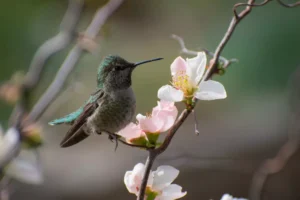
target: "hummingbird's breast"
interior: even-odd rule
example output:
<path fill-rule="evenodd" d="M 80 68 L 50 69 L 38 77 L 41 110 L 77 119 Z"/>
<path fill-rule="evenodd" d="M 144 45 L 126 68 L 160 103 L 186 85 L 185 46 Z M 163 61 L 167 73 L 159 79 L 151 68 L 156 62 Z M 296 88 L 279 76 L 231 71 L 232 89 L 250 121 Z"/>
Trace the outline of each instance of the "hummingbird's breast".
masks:
<path fill-rule="evenodd" d="M 135 114 L 136 103 L 135 98 L 133 91 L 131 87 L 124 90 L 121 90 L 104 95 L 103 98 L 99 99 L 98 102 L 99 107 L 95 111 L 93 115 L 88 119 L 88 126 L 93 130 L 100 132 L 107 131 L 113 133 L 115 133 L 122 129 L 131 122 Z"/>

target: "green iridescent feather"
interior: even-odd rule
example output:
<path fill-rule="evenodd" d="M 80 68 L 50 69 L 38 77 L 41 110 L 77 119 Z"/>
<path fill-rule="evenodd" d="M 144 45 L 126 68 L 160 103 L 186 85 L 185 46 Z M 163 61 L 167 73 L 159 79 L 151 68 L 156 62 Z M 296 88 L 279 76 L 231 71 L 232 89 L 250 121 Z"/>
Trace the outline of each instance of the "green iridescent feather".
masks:
<path fill-rule="evenodd" d="M 70 124 L 74 122 L 81 114 L 84 110 L 84 108 L 87 104 L 92 103 L 96 100 L 98 95 L 97 94 L 95 95 L 91 95 L 87 102 L 77 110 L 61 118 L 57 119 L 54 120 L 48 123 L 50 125 L 56 125 L 64 123 L 66 124 Z"/>

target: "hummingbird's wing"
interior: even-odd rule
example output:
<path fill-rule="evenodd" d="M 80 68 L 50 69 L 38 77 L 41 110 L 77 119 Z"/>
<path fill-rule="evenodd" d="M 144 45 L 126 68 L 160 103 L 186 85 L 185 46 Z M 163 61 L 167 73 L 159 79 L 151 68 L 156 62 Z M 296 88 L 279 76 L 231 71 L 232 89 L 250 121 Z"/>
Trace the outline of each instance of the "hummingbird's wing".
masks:
<path fill-rule="evenodd" d="M 76 111 L 69 114 L 61 118 L 57 119 L 54 120 L 48 123 L 50 125 L 68 124 L 72 124 L 80 115 L 84 110 L 84 106 L 81 107 L 77 110 Z"/>
<path fill-rule="evenodd" d="M 86 133 L 84 129 L 84 126 L 88 117 L 92 115 L 92 114 L 96 108 L 96 104 L 98 103 L 88 103 L 84 108 L 84 110 L 80 116 L 74 122 L 68 131 L 63 139 L 60 144 L 61 147 L 68 147 L 73 145 L 76 144 L 89 136 L 89 133 Z"/>
<path fill-rule="evenodd" d="M 72 123 L 71 127 L 70 128 L 63 139 L 61 143 L 60 142 L 61 147 L 68 147 L 73 145 L 83 140 L 84 139 L 89 136 L 89 133 L 85 133 L 84 126 L 86 122 L 88 117 L 90 117 L 94 112 L 98 105 L 97 101 L 102 98 L 103 98 L 104 94 L 103 90 L 99 89 L 93 94 L 91 96 L 83 108 L 82 112 L 79 115 Z"/>
<path fill-rule="evenodd" d="M 57 119 L 54 120 L 49 122 L 48 124 L 51 125 L 68 124 L 73 124 L 73 123 L 84 111 L 86 106 L 90 103 L 97 100 L 94 100 L 99 96 L 101 89 L 98 89 L 95 93 L 91 94 L 91 95 L 88 101 L 87 100 L 83 106 L 82 106 L 77 110 L 61 118 Z"/>

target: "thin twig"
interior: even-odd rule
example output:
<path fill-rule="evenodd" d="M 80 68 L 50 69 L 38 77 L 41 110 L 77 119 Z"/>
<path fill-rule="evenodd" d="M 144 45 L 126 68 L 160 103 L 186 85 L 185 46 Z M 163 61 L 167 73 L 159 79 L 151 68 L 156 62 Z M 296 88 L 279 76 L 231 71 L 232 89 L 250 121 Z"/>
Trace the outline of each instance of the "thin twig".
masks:
<path fill-rule="evenodd" d="M 277 0 L 278 3 L 283 6 L 287 8 L 291 8 L 295 7 L 300 6 L 300 1 L 297 2 L 292 4 L 287 4 L 281 1 L 282 0 Z"/>
<path fill-rule="evenodd" d="M 291 109 L 290 120 L 288 120 L 288 128 L 287 132 L 288 138 L 286 142 L 282 145 L 274 158 L 270 159 L 266 159 L 258 168 L 254 173 L 250 187 L 249 196 L 251 200 L 258 200 L 262 198 L 263 194 L 263 189 L 267 180 L 270 175 L 275 174 L 281 171 L 285 167 L 292 156 L 299 150 L 300 146 L 300 128 L 299 124 L 300 114 L 299 104 L 300 98 L 300 91 L 298 86 L 300 78 L 300 68 L 298 68 L 296 72 L 295 72 L 290 80 L 289 87 L 291 88 L 290 95 Z"/>
<path fill-rule="evenodd" d="M 174 34 L 172 34 L 171 37 L 177 41 L 179 41 L 178 42 L 180 46 L 180 53 L 186 54 L 189 55 L 197 55 L 198 52 L 196 51 L 191 50 L 187 48 L 186 48 L 184 40 L 179 36 Z M 230 64 L 238 61 L 237 59 L 233 59 L 235 58 L 229 60 L 224 57 L 220 56 L 219 59 L 219 61 L 223 62 L 224 64 L 223 68 L 227 68 Z M 214 57 L 214 53 L 209 51 L 206 49 L 202 48 L 202 52 L 203 51 L 210 56 Z"/>
<path fill-rule="evenodd" d="M 215 72 L 217 71 L 218 61 L 219 58 L 225 46 L 230 39 L 233 33 L 240 21 L 250 13 L 252 9 L 252 7 L 251 5 L 256 1 L 254 0 L 248 0 L 246 8 L 239 13 L 237 13 L 235 12 L 234 16 L 231 21 L 229 26 L 223 38 L 217 47 L 215 51 L 215 53 L 205 74 L 203 79 L 206 80 L 210 79 Z M 235 10 L 235 5 L 233 10 Z"/>
<path fill-rule="evenodd" d="M 84 52 L 84 50 L 78 43 L 69 53 L 55 77 L 54 80 L 42 96 L 35 105 L 29 115 L 29 119 L 34 121 L 38 119 L 45 111 L 52 102 L 53 102 L 60 92 L 68 77 L 78 62 L 80 57 Z M 103 25 L 109 16 L 119 7 L 123 0 L 110 0 L 109 2 L 97 11 L 91 23 L 86 30 L 85 35 L 90 38 L 95 38 Z"/>
<path fill-rule="evenodd" d="M 42 45 L 38 49 L 33 58 L 24 84 L 27 88 L 32 88 L 33 90 L 35 86 L 37 86 L 41 77 L 41 73 L 45 64 L 49 58 L 53 55 L 66 47 L 75 38 L 76 34 L 76 28 L 80 18 L 80 14 L 84 5 L 84 0 L 69 0 L 69 4 L 67 10 L 60 26 L 60 31 L 57 35 L 52 38 L 48 40 Z"/>
<path fill-rule="evenodd" d="M 159 154 L 158 154 L 153 150 L 149 150 L 149 154 L 146 161 L 145 166 L 145 170 L 142 181 L 141 186 L 139 191 L 138 200 L 144 200 L 144 198 L 148 181 L 149 176 L 155 159 Z"/>
<path fill-rule="evenodd" d="M 269 175 L 274 174 L 279 172 L 284 168 L 291 157 L 292 156 L 296 153 L 299 148 L 300 141 L 299 138 L 290 138 L 288 141 L 281 146 L 277 154 L 274 158 L 270 159 L 266 159 L 259 167 L 255 172 L 253 176 L 252 181 L 250 188 L 249 197 L 252 200 L 260 200 L 263 193 L 263 189 L 267 179 Z"/>
<path fill-rule="evenodd" d="M 252 4 L 248 3 L 238 3 L 234 5 L 233 10 L 235 17 L 238 18 L 240 17 L 238 14 L 236 9 L 239 7 L 244 6 L 249 6 L 254 7 L 263 6 L 270 2 L 271 1 L 273 0 L 266 0 L 258 4 L 254 4 L 254 1 Z"/>
<path fill-rule="evenodd" d="M 17 113 L 23 112 L 24 106 L 28 105 L 27 99 L 29 99 L 29 92 L 33 91 L 38 84 L 41 79 L 41 74 L 44 68 L 46 63 L 50 57 L 57 53 L 68 46 L 74 38 L 77 24 L 79 23 L 80 15 L 84 5 L 84 0 L 69 0 L 69 4 L 60 26 L 60 32 L 56 35 L 45 42 L 39 47 L 34 56 L 32 60 L 28 71 L 21 89 L 22 94 L 21 95 L 21 100 L 19 104 L 17 104 L 9 120 L 12 125 L 15 120 Z"/>

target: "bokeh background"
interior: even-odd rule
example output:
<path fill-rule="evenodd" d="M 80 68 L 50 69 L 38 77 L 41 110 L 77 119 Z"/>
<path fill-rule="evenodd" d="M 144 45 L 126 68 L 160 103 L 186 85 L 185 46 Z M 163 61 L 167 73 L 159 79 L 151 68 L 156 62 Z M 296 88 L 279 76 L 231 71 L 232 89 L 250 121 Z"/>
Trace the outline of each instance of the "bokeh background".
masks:
<path fill-rule="evenodd" d="M 280 6 L 274 1 L 263 7 L 254 8 L 251 14 L 245 18 L 237 28 L 222 55 L 228 58 L 237 58 L 239 62 L 230 66 L 224 76 L 214 77 L 225 85 L 229 97 L 223 101 L 199 102 L 196 109 L 200 128 L 200 136 L 194 135 L 194 122 L 191 116 L 179 130 L 168 150 L 155 162 L 155 168 L 159 165 L 172 165 L 181 171 L 175 182 L 189 192 L 184 199 L 219 199 L 225 193 L 247 198 L 254 170 L 267 158 L 274 157 L 291 132 L 295 135 L 300 134 L 299 127 L 290 127 L 291 115 L 300 110 L 300 76 L 292 81 L 300 64 L 299 48 L 300 44 L 299 8 L 287 9 Z M 136 199 L 128 193 L 123 183 L 124 171 L 131 170 L 136 163 L 146 161 L 146 152 L 120 145 L 115 153 L 113 144 L 104 135 L 91 137 L 77 145 L 64 150 L 58 146 L 68 126 L 48 127 L 47 121 L 65 115 L 80 106 L 95 88 L 97 67 L 104 56 L 110 54 L 118 54 L 130 61 L 137 61 L 159 57 L 164 57 L 163 61 L 137 68 L 133 75 L 133 86 L 137 100 L 137 112 L 144 113 L 149 111 L 156 105 L 158 88 L 170 81 L 169 65 L 179 54 L 179 44 L 169 36 L 175 34 L 182 36 L 188 48 L 195 50 L 203 48 L 214 50 L 227 28 L 232 15 L 232 6 L 238 1 L 234 0 L 183 0 L 132 0 L 124 2 L 108 21 L 97 38 L 99 49 L 93 54 L 85 54 L 70 77 L 64 91 L 49 108 L 40 121 L 44 128 L 43 137 L 45 143 L 40 149 L 45 176 L 45 184 L 38 186 L 27 185 L 17 182 L 13 184 L 11 199 L 51 200 L 88 199 Z M 61 19 L 67 6 L 67 1 L 57 0 L 13 0 L 1 2 L 0 14 L 0 80 L 4 81 L 9 79 L 13 73 L 19 70 L 26 72 L 36 49 L 47 39 L 57 33 Z M 300 200 L 300 153 L 298 152 L 290 160 L 282 171 L 269 177 L 263 195 L 267 200 Z M 72 45 L 70 47 L 51 58 L 33 99 L 32 105 L 48 86 Z M 97 8 L 106 2 L 101 0 L 87 0 L 87 7 L 81 20 L 78 31 L 83 31 L 90 21 Z M 1 100 L 0 107 L 0 123 L 6 125 L 13 107 Z"/>

